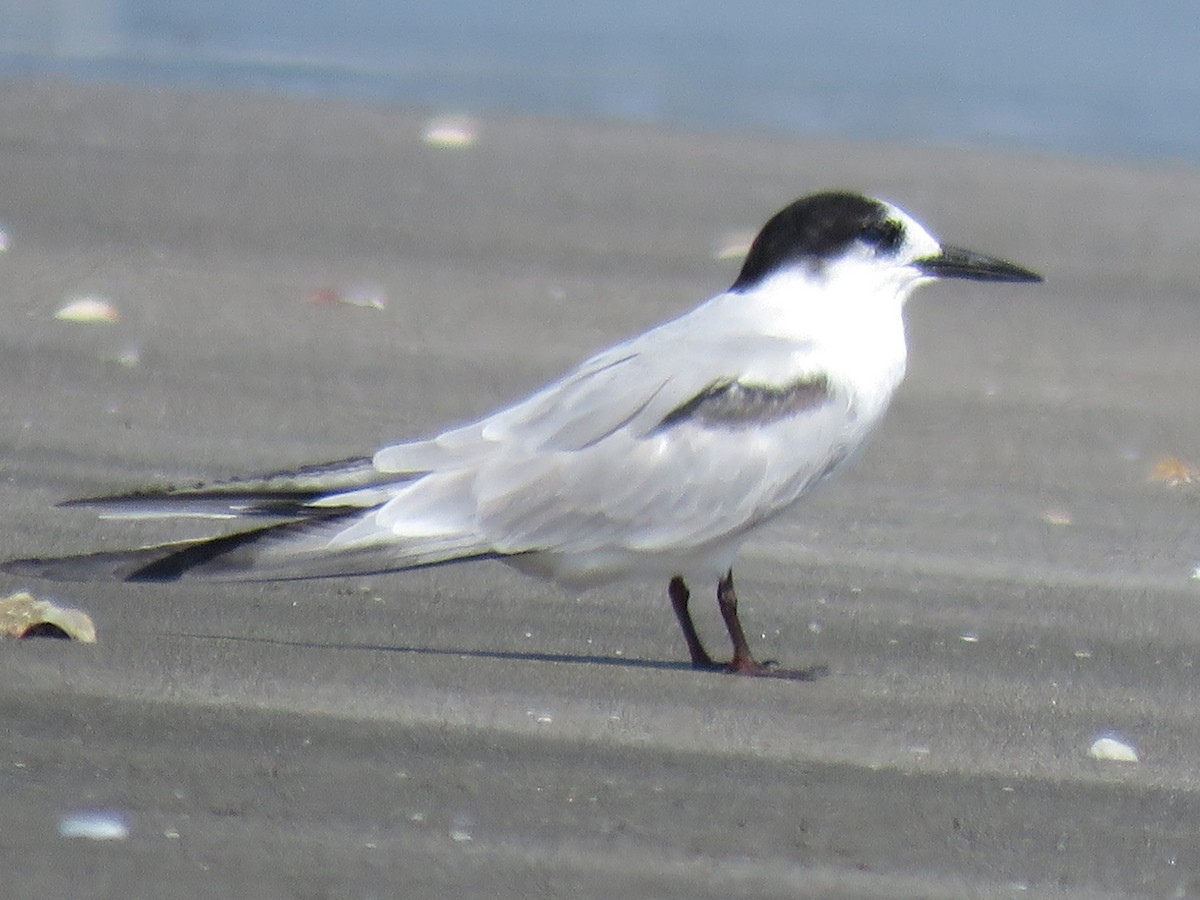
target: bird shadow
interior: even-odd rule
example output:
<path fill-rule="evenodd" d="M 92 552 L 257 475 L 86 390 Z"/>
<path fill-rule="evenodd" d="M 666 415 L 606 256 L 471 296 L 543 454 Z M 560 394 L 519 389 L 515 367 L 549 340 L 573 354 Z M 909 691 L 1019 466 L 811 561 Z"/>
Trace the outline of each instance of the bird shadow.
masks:
<path fill-rule="evenodd" d="M 613 655 L 578 654 L 522 651 L 509 651 L 385 644 L 307 641 L 288 640 L 270 637 L 195 633 L 175 633 L 174 637 L 202 640 L 257 644 L 302 649 L 339 650 L 400 653 L 421 656 L 544 663 L 609 666 L 629 669 L 692 672 L 698 671 L 687 661 L 639 659 Z"/>
<path fill-rule="evenodd" d="M 697 668 L 687 661 L 638 659 L 613 655 L 577 654 L 519 651 L 508 651 L 383 644 L 283 640 L 279 638 L 256 636 L 183 633 L 172 636 L 190 639 L 259 644 L 301 649 L 342 650 L 407 654 L 422 656 L 539 663 L 607 666 L 633 670 L 645 670 L 721 674 L 728 674 L 722 666 L 712 669 Z M 797 681 L 815 681 L 828 675 L 829 669 L 824 664 L 798 670 L 779 669 L 774 672 L 764 673 L 766 677 Z M 764 666 L 775 667 L 777 661 L 767 660 Z"/>

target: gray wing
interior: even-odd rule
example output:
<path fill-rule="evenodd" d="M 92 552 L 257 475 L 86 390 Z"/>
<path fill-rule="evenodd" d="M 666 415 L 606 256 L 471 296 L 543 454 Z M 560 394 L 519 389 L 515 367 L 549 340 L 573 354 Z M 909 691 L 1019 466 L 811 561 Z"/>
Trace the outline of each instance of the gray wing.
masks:
<path fill-rule="evenodd" d="M 850 398 L 827 380 L 822 360 L 812 346 L 753 334 L 697 338 L 682 333 L 651 341 L 653 333 L 596 356 L 560 381 L 522 403 L 481 421 L 422 443 L 386 448 L 374 457 L 379 468 L 398 472 L 427 471 L 378 512 L 375 525 L 405 536 L 422 529 L 473 528 L 498 553 L 582 553 L 609 548 L 650 553 L 703 544 L 739 533 L 790 505 L 811 483 L 829 472 L 860 439 Z"/>
<path fill-rule="evenodd" d="M 823 366 L 810 345 L 750 332 L 743 335 L 722 332 L 698 338 L 688 326 L 692 315 L 673 321 L 594 356 L 556 382 L 519 403 L 476 422 L 446 432 L 430 440 L 397 444 L 379 450 L 373 462 L 382 473 L 413 474 L 466 465 L 492 454 L 498 447 L 523 448 L 530 452 L 582 450 L 624 430 L 642 437 L 660 425 L 667 416 L 706 392 L 742 381 L 773 386 L 818 374 Z"/>

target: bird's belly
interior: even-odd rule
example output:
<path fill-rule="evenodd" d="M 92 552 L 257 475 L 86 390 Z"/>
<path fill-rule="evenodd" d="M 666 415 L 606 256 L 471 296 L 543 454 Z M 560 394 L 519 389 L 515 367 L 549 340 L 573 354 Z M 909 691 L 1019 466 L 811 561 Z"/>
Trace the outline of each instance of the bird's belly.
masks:
<path fill-rule="evenodd" d="M 730 570 L 744 539 L 744 535 L 712 543 L 705 547 L 681 548 L 669 550 L 633 550 L 614 546 L 579 552 L 536 551 L 505 557 L 505 562 L 525 574 L 550 580 L 570 589 L 581 590 L 624 581 L 639 580 L 665 581 L 677 575 L 697 584 L 714 583 Z"/>

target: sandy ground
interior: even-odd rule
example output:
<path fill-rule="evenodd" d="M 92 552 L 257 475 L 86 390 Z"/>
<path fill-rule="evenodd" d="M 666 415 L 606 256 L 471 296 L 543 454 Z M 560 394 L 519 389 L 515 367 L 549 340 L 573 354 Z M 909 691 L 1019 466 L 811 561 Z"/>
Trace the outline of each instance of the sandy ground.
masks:
<path fill-rule="evenodd" d="M 130 526 L 51 506 L 67 497 L 336 459 L 470 417 L 524 394 L 594 350 L 681 311 L 729 284 L 738 266 L 714 251 L 794 197 L 825 186 L 850 186 L 900 202 L 948 241 L 1013 259 L 1047 276 L 1040 288 L 954 284 L 924 289 L 909 306 L 911 371 L 886 424 L 859 466 L 790 521 L 748 547 L 737 569 L 744 616 L 759 654 L 792 665 L 827 664 L 829 676 L 810 684 L 735 679 L 691 671 L 661 584 L 624 585 L 574 598 L 493 563 L 377 578 L 270 585 L 47 585 L 0 575 L 0 593 L 28 588 L 90 612 L 100 633 L 95 646 L 44 640 L 0 644 L 0 879 L 6 897 L 1072 897 L 1200 895 L 1200 491 L 1149 479 L 1163 457 L 1200 463 L 1200 173 L 946 150 L 667 133 L 637 127 L 484 120 L 474 147 L 442 150 L 423 144 L 421 115 L 332 103 L 6 84 L 0 98 L 0 218 L 11 246 L 0 258 L 0 471 L 4 492 L 0 558 L 72 552 L 195 533 L 196 525 Z M 60 837 L 64 816 L 108 810 L 128 826 L 124 840 Z M 55 310 L 85 295 L 105 296 L 121 313 L 114 325 L 56 322 Z M 1137 749 L 1137 764 L 1089 759 L 1092 740 L 1111 733 Z M 701 597 L 702 630 L 724 648 L 714 604 Z M 384 295 L 384 310 L 312 298 Z"/>

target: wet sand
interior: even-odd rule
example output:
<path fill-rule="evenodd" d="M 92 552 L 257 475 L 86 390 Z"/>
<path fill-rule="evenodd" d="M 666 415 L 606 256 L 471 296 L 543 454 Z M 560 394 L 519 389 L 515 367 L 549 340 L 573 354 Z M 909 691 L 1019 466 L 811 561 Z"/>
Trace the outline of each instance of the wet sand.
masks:
<path fill-rule="evenodd" d="M 672 133 L 630 126 L 484 120 L 471 148 L 426 146 L 419 113 L 338 103 L 7 83 L 0 99 L 0 219 L 11 246 L 0 258 L 0 459 L 5 519 L 0 558 L 67 553 L 198 533 L 198 525 L 99 522 L 87 510 L 51 508 L 68 497 L 273 469 L 367 452 L 517 399 L 594 350 L 675 314 L 728 285 L 739 264 L 714 252 L 798 195 L 829 186 L 852 187 L 899 202 L 949 242 L 1004 256 L 1046 275 L 1038 288 L 953 284 L 924 288 L 909 305 L 910 373 L 883 428 L 857 466 L 792 520 L 747 546 L 737 569 L 744 618 L 760 656 L 830 670 L 815 684 L 741 680 L 690 671 L 662 584 L 621 585 L 575 598 L 492 563 L 374 578 L 263 585 L 49 585 L 0 575 L 0 593 L 26 588 L 88 611 L 99 629 L 95 646 L 40 640 L 0 644 L 0 863 L 7 897 L 1078 897 L 1200 894 L 1200 690 L 1200 489 L 1149 478 L 1164 457 L 1200 463 L 1200 173 L 959 150 Z M 129 826 L 121 841 L 60 837 L 64 815 L 111 810 Z M 88 325 L 54 320 L 61 305 L 88 294 L 108 299 L 121 321 Z M 1137 749 L 1136 764 L 1091 759 L 1088 747 L 1110 733 Z M 702 631 L 724 649 L 716 607 L 696 589 Z M 338 297 L 385 300 L 383 309 L 326 301 Z"/>

